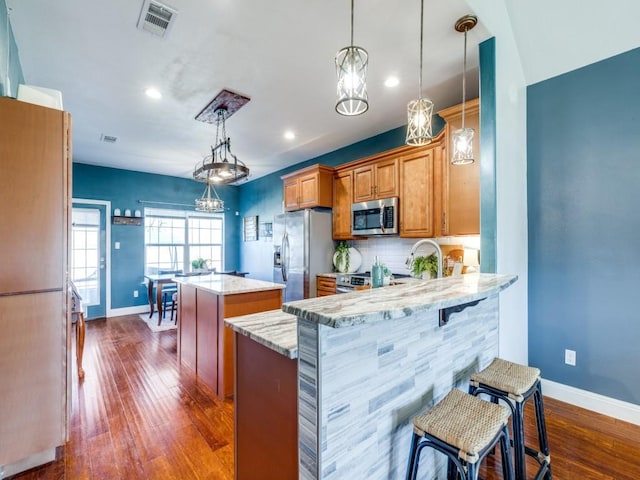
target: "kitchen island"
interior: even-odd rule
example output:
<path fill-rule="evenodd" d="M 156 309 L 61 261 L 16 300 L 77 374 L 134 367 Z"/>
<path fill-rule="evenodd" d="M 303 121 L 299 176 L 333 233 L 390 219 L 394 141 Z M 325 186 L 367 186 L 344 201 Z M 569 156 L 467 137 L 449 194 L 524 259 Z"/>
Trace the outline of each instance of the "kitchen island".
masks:
<path fill-rule="evenodd" d="M 430 408 L 454 386 L 466 390 L 470 374 L 486 367 L 498 353 L 498 294 L 518 279 L 512 275 L 473 274 L 464 276 L 416 282 L 341 295 L 303 300 L 284 304 L 283 310 L 297 317 L 297 383 L 298 456 L 299 474 L 290 478 L 315 479 L 365 478 L 382 480 L 404 478 L 412 430 L 411 423 L 413 416 Z M 443 468 L 445 463 L 426 451 L 422 463 L 432 463 L 432 473 Z M 276 338 L 260 342 L 257 321 L 254 317 L 253 333 L 244 339 L 265 346 Z M 287 323 L 280 338 L 291 343 L 292 324 Z M 236 411 L 237 420 L 245 414 L 240 405 Z M 248 335 L 236 326 L 236 337 Z M 278 348 L 268 347 L 277 354 Z"/>
<path fill-rule="evenodd" d="M 229 275 L 214 274 L 206 276 L 175 277 L 174 281 L 178 284 L 178 308 L 179 314 L 177 347 L 179 361 L 181 365 L 194 371 L 198 379 L 212 389 L 220 399 L 234 393 L 233 333 L 224 327 L 224 319 L 236 316 L 276 309 L 282 306 L 282 290 L 285 285 Z"/>

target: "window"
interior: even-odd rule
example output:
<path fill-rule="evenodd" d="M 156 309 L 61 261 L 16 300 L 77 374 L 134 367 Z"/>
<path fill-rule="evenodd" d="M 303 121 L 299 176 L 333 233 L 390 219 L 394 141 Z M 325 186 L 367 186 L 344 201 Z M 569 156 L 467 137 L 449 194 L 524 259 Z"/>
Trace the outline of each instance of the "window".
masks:
<path fill-rule="evenodd" d="M 159 273 L 165 271 L 180 271 L 187 272 L 191 270 L 191 261 L 198 258 L 204 258 L 209 268 L 221 271 L 223 267 L 223 215 L 202 214 L 195 212 L 145 208 L 145 272 L 150 273 Z"/>
<path fill-rule="evenodd" d="M 100 303 L 100 282 L 99 267 L 100 249 L 99 245 L 100 231 L 100 213 L 99 209 L 81 208 L 72 208 L 71 267 L 71 277 L 85 305 L 96 305 Z"/>

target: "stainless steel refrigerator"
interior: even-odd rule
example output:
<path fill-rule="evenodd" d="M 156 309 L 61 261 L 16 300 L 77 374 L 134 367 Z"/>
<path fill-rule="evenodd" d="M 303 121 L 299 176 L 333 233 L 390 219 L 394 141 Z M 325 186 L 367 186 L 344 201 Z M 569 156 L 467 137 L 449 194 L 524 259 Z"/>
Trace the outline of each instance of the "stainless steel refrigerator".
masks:
<path fill-rule="evenodd" d="M 283 301 L 288 302 L 316 296 L 316 274 L 333 272 L 333 262 L 334 246 L 332 238 L 332 221 L 331 212 L 307 210 L 276 215 L 273 224 L 274 254 L 273 281 L 286 284 Z"/>

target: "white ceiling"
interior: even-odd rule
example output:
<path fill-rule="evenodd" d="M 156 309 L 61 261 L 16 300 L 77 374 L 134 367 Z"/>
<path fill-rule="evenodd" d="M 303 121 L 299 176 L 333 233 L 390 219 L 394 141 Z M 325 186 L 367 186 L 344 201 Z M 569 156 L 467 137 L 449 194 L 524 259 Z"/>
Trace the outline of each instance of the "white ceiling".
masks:
<path fill-rule="evenodd" d="M 226 122 L 234 153 L 250 167 L 252 179 L 406 124 L 406 103 L 418 96 L 419 0 L 360 0 L 356 1 L 354 43 L 367 49 L 370 55 L 368 82 L 370 109 L 362 116 L 346 118 L 335 113 L 335 52 L 349 43 L 350 0 L 297 1 L 293 0 L 166 0 L 178 12 L 175 23 L 164 40 L 136 28 L 143 0 L 111 0 L 99 3 L 82 0 L 7 0 L 26 83 L 61 90 L 65 109 L 73 114 L 74 161 L 190 178 L 195 163 L 208 153 L 215 136 L 215 127 L 193 119 L 223 87 L 251 97 L 251 101 Z M 535 2 L 467 0 L 472 4 L 510 23 L 528 85 L 640 46 L 640 35 L 633 22 L 640 17 L 640 0 L 539 0 Z M 452 29 L 456 19 L 471 12 L 465 0 L 425 0 L 424 93 L 433 99 L 437 110 L 461 102 L 462 35 Z M 491 36 L 480 16 L 478 26 L 469 33 L 469 98 L 477 96 L 477 44 Z M 143 93 L 147 86 L 156 86 L 164 95 L 160 101 L 151 101 Z M 390 73 L 400 77 L 400 85 L 392 90 L 382 85 Z M 100 143 L 101 134 L 118 136 L 117 144 Z M 285 140 L 282 133 L 291 128 L 298 136 L 293 142 Z"/>
<path fill-rule="evenodd" d="M 349 44 L 350 2 L 346 0 L 301 1 L 297 0 L 166 0 L 179 12 L 166 38 L 160 38 L 135 28 L 144 0 L 112 0 L 100 3 L 83 0 L 7 0 L 26 83 L 62 91 L 64 108 L 73 115 L 73 161 L 190 178 L 194 165 L 208 153 L 215 136 L 215 127 L 193 119 L 223 87 L 251 97 L 251 101 L 226 122 L 234 153 L 250 167 L 252 179 L 406 124 L 406 103 L 418 96 L 419 30 L 420 1 L 359 0 L 355 4 L 354 43 L 367 49 L 370 56 L 368 83 L 370 110 L 359 117 L 342 117 L 335 112 L 335 52 Z M 460 102 L 463 36 L 452 28 L 457 19 L 470 12 L 464 0 L 425 0 L 424 93 L 434 100 L 436 111 Z M 490 36 L 481 21 L 469 34 L 468 64 L 469 68 L 468 97 L 477 97 L 477 44 Z M 156 86 L 164 96 L 157 102 L 143 95 L 147 86 Z M 392 90 L 382 85 L 387 76 L 393 74 L 399 77 L 400 85 Z M 119 137 L 116 144 L 100 142 L 101 134 Z M 298 138 L 291 142 L 282 137 L 285 130 L 294 130 Z"/>

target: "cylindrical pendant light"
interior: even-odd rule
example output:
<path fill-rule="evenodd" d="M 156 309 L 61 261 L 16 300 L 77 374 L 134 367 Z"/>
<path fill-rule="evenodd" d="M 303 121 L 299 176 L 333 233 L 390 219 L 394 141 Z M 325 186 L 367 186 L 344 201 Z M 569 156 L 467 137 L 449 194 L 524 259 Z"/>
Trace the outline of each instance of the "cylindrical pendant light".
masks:
<path fill-rule="evenodd" d="M 368 99 L 366 87 L 366 79 L 368 64 L 368 54 L 366 50 L 353 44 L 354 4 L 354 0 L 351 0 L 351 41 L 350 46 L 342 49 L 336 54 L 335 60 L 337 76 L 337 101 L 335 109 L 339 114 L 347 116 L 353 116 L 361 114 L 368 110 Z"/>
<path fill-rule="evenodd" d="M 463 71 L 462 94 L 462 127 L 452 133 L 452 151 L 451 164 L 456 165 L 466 165 L 474 162 L 473 145 L 474 129 L 465 127 L 466 80 L 466 62 L 467 40 L 467 32 L 475 27 L 477 23 L 477 17 L 471 15 L 467 15 L 459 19 L 455 25 L 455 30 L 459 32 L 464 32 L 464 48 Z"/>
<path fill-rule="evenodd" d="M 409 102 L 407 109 L 408 120 L 406 140 L 406 145 L 419 146 L 429 144 L 433 140 L 432 127 L 433 102 L 428 98 L 422 96 L 422 75 L 423 53 L 423 30 L 424 0 L 421 0 L 420 21 L 420 56 L 419 87 L 419 99 Z"/>

